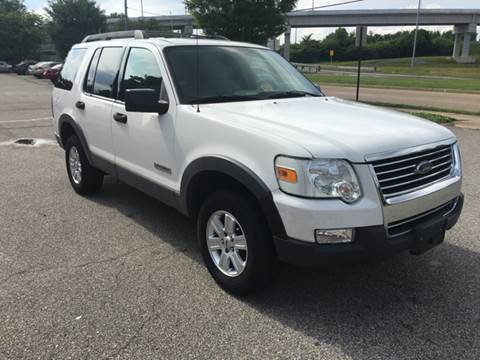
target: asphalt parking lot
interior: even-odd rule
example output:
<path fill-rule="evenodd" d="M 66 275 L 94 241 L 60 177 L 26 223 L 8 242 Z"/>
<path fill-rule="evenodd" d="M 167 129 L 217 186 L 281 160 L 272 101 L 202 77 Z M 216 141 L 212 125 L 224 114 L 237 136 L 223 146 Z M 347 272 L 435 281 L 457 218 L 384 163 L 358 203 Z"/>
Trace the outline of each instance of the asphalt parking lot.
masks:
<path fill-rule="evenodd" d="M 401 255 L 384 263 L 315 270 L 306 270 L 285 266 L 271 288 L 248 298 L 235 298 L 218 288 L 202 264 L 195 242 L 193 224 L 175 211 L 127 186 L 108 179 L 100 194 L 90 197 L 80 197 L 73 192 L 65 175 L 63 151 L 51 141 L 37 147 L 13 145 L 10 141 L 24 136 L 53 140 L 50 116 L 50 83 L 45 80 L 0 74 L 0 359 L 94 359 L 107 358 L 144 359 L 173 358 L 234 359 L 247 358 L 378 359 L 480 359 L 480 197 L 478 189 L 480 172 L 480 131 L 453 128 L 459 139 L 463 153 L 466 203 L 460 222 L 448 235 L 445 243 L 420 257 Z"/>

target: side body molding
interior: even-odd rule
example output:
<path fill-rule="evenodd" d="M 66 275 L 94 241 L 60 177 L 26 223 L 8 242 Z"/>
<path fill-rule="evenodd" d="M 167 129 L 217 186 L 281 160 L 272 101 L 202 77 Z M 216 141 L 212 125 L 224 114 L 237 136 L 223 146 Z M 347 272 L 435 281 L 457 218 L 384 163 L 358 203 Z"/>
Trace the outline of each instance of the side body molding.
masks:
<path fill-rule="evenodd" d="M 257 201 L 267 221 L 273 236 L 280 238 L 286 238 L 286 232 L 277 208 L 274 203 L 270 189 L 265 184 L 254 172 L 244 165 L 231 158 L 212 156 L 197 159 L 187 166 L 184 172 L 181 183 L 180 202 L 180 211 L 185 214 L 189 215 L 194 195 L 190 185 L 195 176 L 205 171 L 214 171 L 222 173 L 234 179 L 247 188 Z"/>

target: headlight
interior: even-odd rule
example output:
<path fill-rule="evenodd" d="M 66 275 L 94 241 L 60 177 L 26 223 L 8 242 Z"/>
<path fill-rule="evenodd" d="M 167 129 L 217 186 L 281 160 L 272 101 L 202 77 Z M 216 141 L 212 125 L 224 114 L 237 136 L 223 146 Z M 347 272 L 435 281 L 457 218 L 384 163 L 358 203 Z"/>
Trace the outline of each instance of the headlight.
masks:
<path fill-rule="evenodd" d="M 458 142 L 453 145 L 454 163 L 454 175 L 457 176 L 461 177 L 462 175 L 462 171 L 461 156 L 459 147 Z"/>
<path fill-rule="evenodd" d="M 361 189 L 354 170 L 350 164 L 345 160 L 331 159 L 302 159 L 279 156 L 275 162 L 276 175 L 281 189 L 285 192 L 294 195 L 313 198 L 338 198 L 348 203 L 352 203 L 359 199 L 361 195 Z"/>

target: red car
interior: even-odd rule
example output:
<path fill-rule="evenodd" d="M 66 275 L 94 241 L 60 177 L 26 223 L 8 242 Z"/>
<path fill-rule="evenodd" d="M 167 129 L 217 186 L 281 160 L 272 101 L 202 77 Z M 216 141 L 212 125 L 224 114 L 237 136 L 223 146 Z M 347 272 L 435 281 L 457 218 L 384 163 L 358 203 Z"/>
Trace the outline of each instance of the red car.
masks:
<path fill-rule="evenodd" d="M 57 79 L 61 70 L 63 66 L 63 64 L 58 64 L 46 70 L 42 73 L 43 77 L 49 79 L 53 82 Z"/>

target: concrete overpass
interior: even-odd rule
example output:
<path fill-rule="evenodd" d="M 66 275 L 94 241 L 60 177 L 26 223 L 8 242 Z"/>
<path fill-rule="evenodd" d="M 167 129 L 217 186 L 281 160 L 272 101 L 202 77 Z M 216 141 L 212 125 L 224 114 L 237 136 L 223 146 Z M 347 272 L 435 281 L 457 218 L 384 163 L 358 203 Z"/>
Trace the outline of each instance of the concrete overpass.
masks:
<path fill-rule="evenodd" d="M 289 47 L 290 43 L 291 28 L 336 27 L 367 26 L 372 27 L 379 26 L 383 27 L 390 26 L 401 26 L 416 25 L 417 10 L 406 9 L 396 10 L 345 10 L 323 11 L 311 11 L 293 12 L 288 14 L 288 20 L 289 26 L 285 34 L 284 56 L 289 59 L 290 51 Z M 437 26 L 454 25 L 455 41 L 454 50 L 452 55 L 458 62 L 471 62 L 470 53 L 470 45 L 472 37 L 480 23 L 480 9 L 425 9 L 421 11 L 419 22 L 420 26 Z"/>
<path fill-rule="evenodd" d="M 347 27 L 351 27 L 360 25 L 372 27 L 400 26 L 415 25 L 417 11 L 409 9 L 398 9 L 392 10 L 384 9 L 382 10 L 335 10 L 295 11 L 288 14 L 287 19 L 288 25 L 285 37 L 284 56 L 289 60 L 291 29 L 294 28 Z M 419 20 L 420 26 L 439 25 L 454 26 L 455 42 L 453 56 L 457 61 L 464 62 L 471 61 L 470 55 L 470 43 L 480 21 L 480 9 L 423 9 Z M 189 15 L 176 15 L 174 16 L 160 16 L 150 17 L 146 19 L 154 19 L 161 25 L 168 28 L 179 30 L 186 33 L 192 33 L 194 25 L 193 18 Z M 120 19 L 107 19 L 111 23 Z M 141 18 L 130 18 L 135 21 Z"/>

